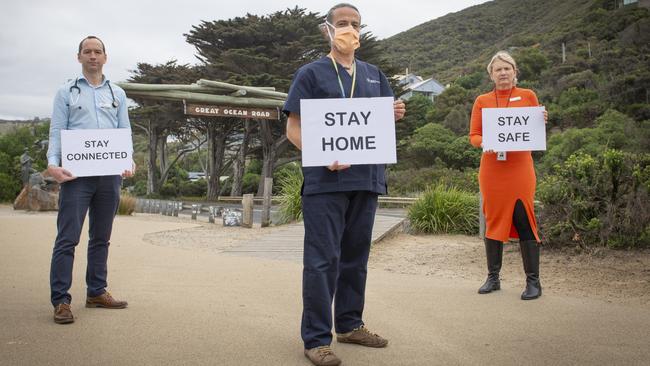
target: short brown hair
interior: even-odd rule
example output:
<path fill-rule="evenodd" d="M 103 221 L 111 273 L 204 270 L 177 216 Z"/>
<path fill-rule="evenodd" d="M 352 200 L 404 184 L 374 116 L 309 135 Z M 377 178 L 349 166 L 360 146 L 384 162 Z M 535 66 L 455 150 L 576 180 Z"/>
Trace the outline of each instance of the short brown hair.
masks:
<path fill-rule="evenodd" d="M 88 36 L 81 40 L 78 47 L 78 53 L 81 53 L 84 41 L 88 40 L 89 39 L 95 39 L 99 41 L 101 43 L 103 52 L 106 53 L 105 46 L 102 40 L 95 36 L 91 35 Z"/>

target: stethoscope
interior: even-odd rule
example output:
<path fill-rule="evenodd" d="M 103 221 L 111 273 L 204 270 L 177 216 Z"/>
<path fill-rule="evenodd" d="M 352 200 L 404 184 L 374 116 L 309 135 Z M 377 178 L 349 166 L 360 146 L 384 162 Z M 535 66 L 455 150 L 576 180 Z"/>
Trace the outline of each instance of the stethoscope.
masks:
<path fill-rule="evenodd" d="M 74 85 L 72 85 L 69 89 L 71 96 L 72 103 L 73 105 L 77 104 L 78 101 L 80 96 L 81 90 L 79 86 L 78 85 L 79 78 L 76 78 L 75 81 Z M 111 86 L 110 81 L 107 80 L 106 83 L 108 86 L 111 94 L 112 100 L 112 107 L 117 108 L 118 108 L 119 104 L 115 97 L 113 90 Z M 76 94 L 77 96 L 76 100 L 72 100 L 74 94 L 73 91 L 74 89 L 78 90 Z"/>

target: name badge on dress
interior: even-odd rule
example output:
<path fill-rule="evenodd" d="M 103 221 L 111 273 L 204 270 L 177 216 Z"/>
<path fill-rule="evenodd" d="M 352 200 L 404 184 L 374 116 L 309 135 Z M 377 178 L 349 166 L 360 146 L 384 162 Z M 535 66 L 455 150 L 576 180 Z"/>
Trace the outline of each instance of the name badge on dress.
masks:
<path fill-rule="evenodd" d="M 510 102 L 519 101 L 523 98 L 520 96 L 515 96 L 517 97 L 513 97 L 509 99 Z"/>
<path fill-rule="evenodd" d="M 502 151 L 503 152 L 497 152 L 497 161 L 506 161 L 507 159 L 507 157 L 506 152 Z"/>

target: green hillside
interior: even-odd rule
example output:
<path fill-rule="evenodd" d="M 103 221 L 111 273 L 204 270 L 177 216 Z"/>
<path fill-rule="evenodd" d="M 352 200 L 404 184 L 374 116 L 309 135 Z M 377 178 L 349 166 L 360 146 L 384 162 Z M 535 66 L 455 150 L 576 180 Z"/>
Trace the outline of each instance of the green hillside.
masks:
<path fill-rule="evenodd" d="M 419 75 L 432 75 L 443 82 L 449 82 L 475 68 L 476 64 L 484 65 L 491 55 L 501 49 L 539 47 L 553 63 L 561 62 L 561 44 L 566 42 L 568 59 L 582 59 L 588 55 L 589 41 L 592 51 L 592 58 L 604 56 L 618 46 L 626 47 L 632 43 L 633 48 L 644 48 L 647 69 L 647 54 L 650 37 L 648 10 L 636 6 L 614 9 L 614 2 L 610 0 L 496 0 L 472 7 L 428 22 L 384 40 L 383 45 L 391 61 L 402 68 L 409 67 Z"/>

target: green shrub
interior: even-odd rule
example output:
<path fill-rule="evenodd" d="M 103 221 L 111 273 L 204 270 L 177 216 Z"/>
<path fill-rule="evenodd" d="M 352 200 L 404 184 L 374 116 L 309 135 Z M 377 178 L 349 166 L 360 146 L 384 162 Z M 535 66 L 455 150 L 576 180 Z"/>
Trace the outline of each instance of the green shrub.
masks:
<path fill-rule="evenodd" d="M 285 174 L 279 178 L 279 182 L 280 192 L 279 196 L 280 204 L 280 218 L 279 223 L 287 223 L 293 221 L 298 221 L 302 220 L 302 207 L 301 190 L 303 182 L 303 178 L 301 170 L 287 170 Z"/>
<path fill-rule="evenodd" d="M 177 184 L 171 181 L 166 181 L 160 189 L 159 194 L 163 197 L 175 197 L 178 195 Z"/>
<path fill-rule="evenodd" d="M 147 193 L 147 181 L 145 180 L 140 180 L 135 183 L 132 193 L 137 196 L 145 196 Z"/>
<path fill-rule="evenodd" d="M 611 149 L 593 156 L 583 153 L 572 154 L 565 162 L 554 167 L 552 174 L 547 175 L 539 185 L 537 197 L 542 203 L 540 214 L 541 228 L 550 246 L 578 246 L 584 249 L 593 247 L 629 248 L 650 246 L 650 176 L 650 154 L 635 154 Z"/>
<path fill-rule="evenodd" d="M 290 175 L 301 174 L 301 168 L 300 163 L 296 162 L 291 162 L 281 166 L 273 172 L 273 178 L 274 182 L 273 189 L 273 195 L 279 195 L 281 191 L 281 187 L 278 183 L 282 181 L 286 176 Z"/>
<path fill-rule="evenodd" d="M 473 235 L 478 233 L 479 227 L 479 198 L 477 194 L 465 192 L 452 187 L 448 188 L 439 184 L 429 188 L 410 208 L 408 214 L 409 219 L 413 228 L 420 232 L 435 234 L 462 234 Z"/>
<path fill-rule="evenodd" d="M 180 195 L 186 197 L 205 197 L 207 194 L 207 183 L 205 179 L 199 179 L 195 181 L 185 181 L 181 182 L 180 187 Z"/>
<path fill-rule="evenodd" d="M 12 202 L 17 196 L 22 188 L 20 182 L 16 178 L 4 173 L 0 173 L 0 202 Z"/>
<path fill-rule="evenodd" d="M 261 175 L 256 173 L 245 173 L 242 178 L 242 194 L 253 194 L 257 193 L 258 188 L 261 177 Z"/>

